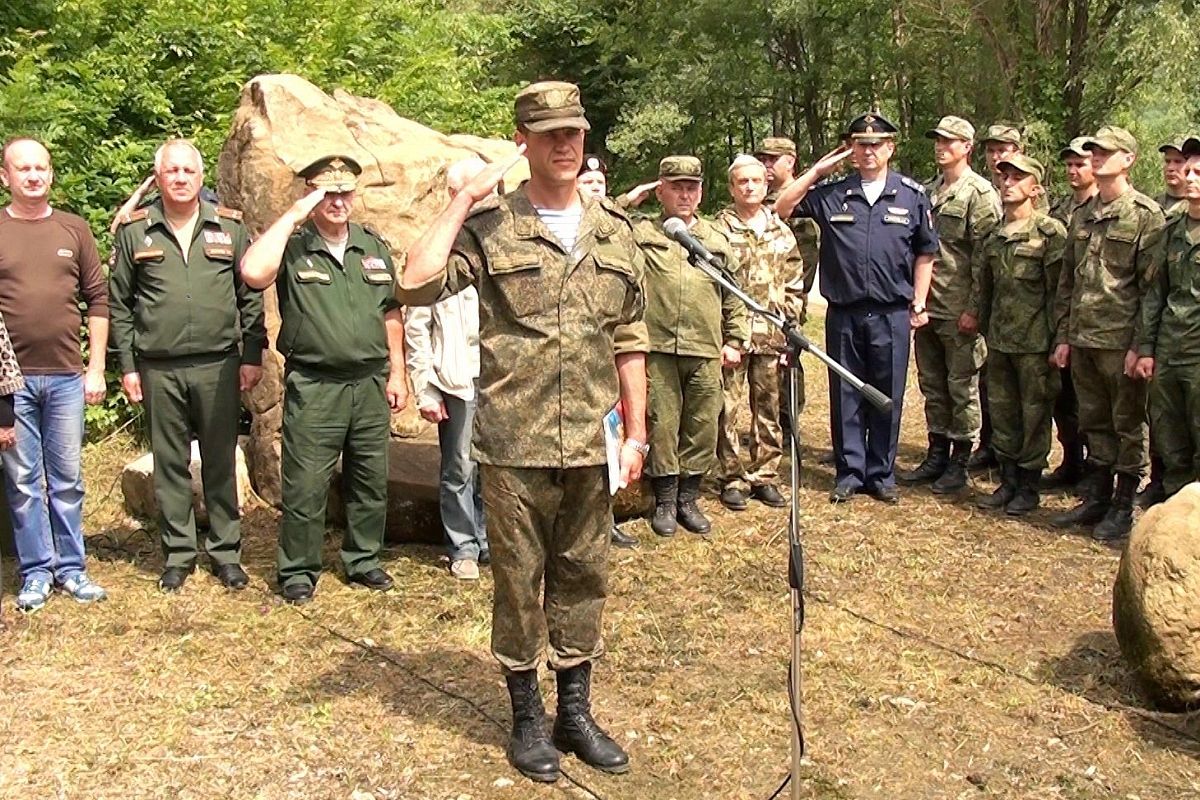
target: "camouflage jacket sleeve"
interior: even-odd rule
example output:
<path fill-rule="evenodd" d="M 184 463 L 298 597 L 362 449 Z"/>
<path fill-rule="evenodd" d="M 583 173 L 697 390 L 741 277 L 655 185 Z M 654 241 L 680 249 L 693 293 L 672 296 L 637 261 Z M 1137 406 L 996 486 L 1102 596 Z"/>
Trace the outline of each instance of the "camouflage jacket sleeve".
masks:
<path fill-rule="evenodd" d="M 444 268 L 424 283 L 410 289 L 403 289 L 397 279 L 393 296 L 400 306 L 431 306 L 440 300 L 453 295 L 476 283 L 484 267 L 484 255 L 475 222 L 479 213 L 496 209 L 496 199 L 489 199 L 477 204 L 459 230 Z M 405 259 L 402 255 L 399 272 L 403 272 Z"/>
<path fill-rule="evenodd" d="M 994 281 L 992 266 L 988 254 L 994 244 L 993 235 L 989 235 L 972 252 L 972 291 L 965 311 L 976 317 L 980 332 L 986 336 L 990 322 Z"/>
<path fill-rule="evenodd" d="M 979 280 L 978 270 L 981 266 L 980 255 L 985 243 L 998 224 L 1001 216 L 1000 209 L 995 191 L 988 186 L 987 190 L 978 192 L 972 201 L 968 213 L 968 237 L 971 243 L 971 258 L 968 267 L 970 275 L 971 288 L 966 299 L 965 312 L 977 317 L 981 311 L 975 301 L 977 293 L 975 289 Z"/>
<path fill-rule="evenodd" d="M 784 289 L 787 305 L 786 313 L 795 319 L 799 324 L 803 324 L 807 317 L 807 298 L 809 287 L 806 265 L 798 244 L 794 244 L 786 257 L 783 277 L 784 281 Z"/>
<path fill-rule="evenodd" d="M 743 301 L 731 292 L 722 287 L 722 339 L 725 344 L 733 342 L 744 348 L 750 341 L 750 326 L 749 313 Z M 723 253 L 724 269 L 727 279 L 736 284 L 740 266 L 736 256 L 731 249 Z"/>
<path fill-rule="evenodd" d="M 1162 244 L 1159 250 L 1156 268 L 1147 285 L 1143 285 L 1144 291 L 1139 315 L 1141 324 L 1138 335 L 1134 341 L 1139 357 L 1155 357 L 1159 330 L 1169 291 L 1169 275 L 1166 244 L 1171 228 L 1166 228 L 1161 236 Z"/>
<path fill-rule="evenodd" d="M 1137 287 L 1141 302 L 1139 313 L 1135 315 L 1133 335 L 1129 345 L 1130 349 L 1136 349 L 1142 340 L 1142 327 L 1144 319 L 1142 309 L 1145 305 L 1147 293 L 1153 286 L 1160 271 L 1160 261 L 1164 258 L 1165 236 L 1165 217 L 1160 208 L 1149 208 L 1144 221 L 1136 257 L 1135 279 L 1138 283 Z"/>
<path fill-rule="evenodd" d="M 1057 295 L 1064 269 L 1065 250 L 1068 240 L 1068 234 L 1062 224 L 1048 216 L 1041 224 L 1041 229 L 1047 240 L 1044 262 L 1046 289 L 1046 317 L 1055 327 L 1051 332 L 1053 345 L 1057 326 L 1054 322 L 1058 299 Z"/>
<path fill-rule="evenodd" d="M 641 248 L 637 246 L 632 225 L 629 231 L 629 242 L 630 260 L 635 280 L 626 293 L 619 323 L 614 330 L 614 351 L 616 355 L 635 353 L 645 353 L 649 351 L 649 334 L 644 319 L 646 301 L 645 292 L 645 258 Z"/>
<path fill-rule="evenodd" d="M 1068 343 L 1070 315 L 1070 308 L 1074 291 L 1075 272 L 1081 246 L 1086 248 L 1086 239 L 1082 243 L 1078 236 L 1081 215 L 1075 215 L 1068 230 L 1054 305 L 1052 320 L 1055 346 Z"/>

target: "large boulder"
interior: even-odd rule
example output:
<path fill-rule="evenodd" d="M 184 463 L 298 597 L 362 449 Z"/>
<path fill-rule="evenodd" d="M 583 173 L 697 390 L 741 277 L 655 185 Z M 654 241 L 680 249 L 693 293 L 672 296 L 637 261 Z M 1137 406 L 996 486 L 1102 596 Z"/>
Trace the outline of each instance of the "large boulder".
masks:
<path fill-rule="evenodd" d="M 160 511 L 154 493 L 154 461 L 152 453 L 146 453 L 125 466 L 121 475 L 121 485 L 126 513 L 134 517 L 150 520 L 157 520 Z M 246 460 L 242 448 L 243 440 L 236 449 L 235 458 L 236 476 L 235 481 L 239 510 L 243 513 L 259 504 L 259 499 L 252 487 Z M 208 515 L 204 500 L 201 476 L 201 461 L 198 442 L 192 441 L 190 471 L 193 502 L 197 525 L 208 525 Z"/>
<path fill-rule="evenodd" d="M 1169 710 L 1182 710 L 1200 706 L 1200 483 L 1192 483 L 1166 502 L 1147 510 L 1134 529 L 1120 561 L 1113 597 L 1113 624 L 1121 652 L 1145 693 L 1157 706 Z"/>
<path fill-rule="evenodd" d="M 447 204 L 446 166 L 474 155 L 490 162 L 511 158 L 516 146 L 511 142 L 468 135 L 446 135 L 400 116 L 385 103 L 335 90 L 332 96 L 296 75 L 262 75 L 245 84 L 228 138 L 218 160 L 218 192 L 224 204 L 241 210 L 250 229 L 258 234 L 278 218 L 305 190 L 296 172 L 322 156 L 339 154 L 351 156 L 363 166 L 352 218 L 374 228 L 387 239 L 397 258 Z M 279 441 L 283 362 L 278 353 L 266 354 L 264 381 L 243 399 L 255 418 L 247 451 L 255 487 L 266 501 L 279 505 Z M 393 416 L 391 427 L 394 437 L 419 437 L 431 429 L 411 407 Z M 265 300 L 268 337 L 273 346 L 280 325 L 274 289 L 267 290 Z M 527 164 L 522 160 L 504 177 L 506 186 L 515 186 L 529 174 Z"/>

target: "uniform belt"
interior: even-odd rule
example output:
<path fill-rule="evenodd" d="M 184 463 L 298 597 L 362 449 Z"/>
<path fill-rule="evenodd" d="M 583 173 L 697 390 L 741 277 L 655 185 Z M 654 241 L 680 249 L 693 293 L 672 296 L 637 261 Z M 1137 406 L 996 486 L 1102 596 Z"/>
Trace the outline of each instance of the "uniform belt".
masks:
<path fill-rule="evenodd" d="M 827 300 L 828 304 L 833 310 L 843 313 L 891 313 L 908 309 L 909 305 L 908 301 L 900 300 L 893 302 L 883 302 L 872 300 L 862 300 L 849 303 L 837 303 Z"/>
<path fill-rule="evenodd" d="M 387 359 L 368 361 L 350 368 L 329 367 L 321 364 L 298 363 L 294 357 L 286 363 L 287 370 L 294 370 L 306 377 L 317 380 L 340 382 L 352 382 L 383 375 L 389 365 Z"/>
<path fill-rule="evenodd" d="M 232 357 L 238 357 L 240 352 L 235 348 L 230 348 L 223 351 L 193 354 L 165 356 L 153 356 L 140 353 L 136 353 L 136 362 L 152 368 L 172 368 L 202 365 L 216 363 Z"/>

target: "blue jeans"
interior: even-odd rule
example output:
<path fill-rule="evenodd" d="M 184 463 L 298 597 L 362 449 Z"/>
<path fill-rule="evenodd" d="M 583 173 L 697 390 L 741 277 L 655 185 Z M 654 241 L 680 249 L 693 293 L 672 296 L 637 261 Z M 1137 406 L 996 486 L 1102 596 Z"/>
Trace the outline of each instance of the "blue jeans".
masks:
<path fill-rule="evenodd" d="M 477 560 L 481 552 L 488 552 L 488 547 L 479 482 L 478 466 L 470 455 L 475 403 L 446 394 L 443 399 L 449 418 L 438 424 L 441 461 L 439 494 L 441 514 L 450 560 Z"/>
<path fill-rule="evenodd" d="M 27 375 L 25 388 L 15 395 L 16 429 L 16 447 L 2 452 L 5 487 L 11 511 L 19 570 L 23 580 L 37 578 L 61 583 L 85 571 L 82 514 L 84 492 L 81 465 L 81 450 L 84 428 L 84 380 L 80 374 Z"/>

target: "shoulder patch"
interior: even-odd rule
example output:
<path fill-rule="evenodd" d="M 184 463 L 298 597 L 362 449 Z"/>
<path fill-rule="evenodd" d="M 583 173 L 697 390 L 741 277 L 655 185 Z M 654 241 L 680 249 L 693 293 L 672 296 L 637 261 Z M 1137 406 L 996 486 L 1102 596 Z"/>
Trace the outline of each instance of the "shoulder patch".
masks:
<path fill-rule="evenodd" d="M 620 219 L 632 226 L 632 220 L 625 209 L 620 206 L 610 198 L 606 196 L 599 199 L 600 204 L 603 209 L 611 215 Z"/>
<path fill-rule="evenodd" d="M 925 194 L 926 192 L 925 187 L 917 181 L 902 174 L 900 177 L 902 184 L 916 191 L 921 194 Z"/>
<path fill-rule="evenodd" d="M 125 225 L 137 221 L 145 219 L 148 215 L 148 208 L 142 207 L 124 216 L 121 221 L 121 225 Z"/>
<path fill-rule="evenodd" d="M 243 217 L 243 212 L 223 206 L 218 205 L 216 209 L 216 214 L 220 217 L 237 221 L 241 221 Z"/>
<path fill-rule="evenodd" d="M 373 226 L 369 224 L 363 223 L 362 226 L 363 230 L 369 235 L 383 243 L 390 251 L 392 249 L 389 241 Z"/>
<path fill-rule="evenodd" d="M 1140 192 L 1135 190 L 1132 195 L 1132 199 L 1135 204 L 1147 209 L 1163 214 L 1161 206 L 1156 201 Z"/>
<path fill-rule="evenodd" d="M 1066 237 L 1066 228 L 1061 222 L 1047 215 L 1043 215 L 1037 221 L 1036 225 L 1039 231 L 1048 236 L 1053 236 Z"/>

